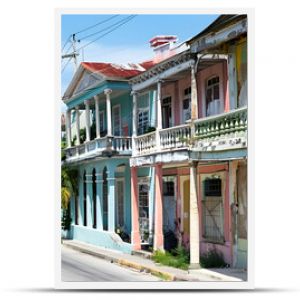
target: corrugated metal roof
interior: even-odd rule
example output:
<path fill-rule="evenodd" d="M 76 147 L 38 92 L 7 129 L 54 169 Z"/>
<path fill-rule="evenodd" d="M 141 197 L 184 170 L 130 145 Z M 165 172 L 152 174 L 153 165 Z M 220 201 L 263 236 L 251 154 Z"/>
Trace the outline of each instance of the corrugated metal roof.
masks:
<path fill-rule="evenodd" d="M 240 20 L 248 18 L 246 14 L 239 14 L 241 15 L 234 14 L 236 15 L 231 14 L 227 14 L 225 15 L 221 15 L 212 23 L 202 31 L 198 34 L 187 41 L 188 44 L 192 44 L 193 42 L 201 37 L 205 36 L 208 32 L 209 33 L 215 32 L 231 24 Z"/>
<path fill-rule="evenodd" d="M 98 73 L 106 77 L 119 79 L 118 78 L 128 79 L 141 73 L 145 71 L 154 65 L 154 62 L 150 60 L 151 61 L 146 61 L 139 64 L 127 63 L 129 64 L 115 64 L 111 63 L 93 62 L 82 62 L 81 65 L 84 69 L 89 70 L 89 71 L 94 73 Z"/>

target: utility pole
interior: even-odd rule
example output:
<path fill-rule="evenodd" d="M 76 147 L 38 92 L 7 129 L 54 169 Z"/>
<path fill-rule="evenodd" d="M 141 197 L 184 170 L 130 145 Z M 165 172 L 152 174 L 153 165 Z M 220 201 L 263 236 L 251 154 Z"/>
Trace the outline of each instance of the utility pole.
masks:
<path fill-rule="evenodd" d="M 61 57 L 62 59 L 69 58 L 73 58 L 74 66 L 74 73 L 76 72 L 77 68 L 77 56 L 79 56 L 79 54 L 76 49 L 76 39 L 75 34 L 72 34 L 72 42 L 71 40 L 72 44 L 73 52 L 68 54 L 62 55 Z"/>
<path fill-rule="evenodd" d="M 75 70 L 74 68 L 74 73 L 76 72 L 77 66 L 77 59 L 76 55 L 80 55 L 76 52 L 76 41 L 75 34 L 73 34 L 72 37 L 72 44 L 74 56 L 73 58 L 74 60 L 74 66 Z"/>

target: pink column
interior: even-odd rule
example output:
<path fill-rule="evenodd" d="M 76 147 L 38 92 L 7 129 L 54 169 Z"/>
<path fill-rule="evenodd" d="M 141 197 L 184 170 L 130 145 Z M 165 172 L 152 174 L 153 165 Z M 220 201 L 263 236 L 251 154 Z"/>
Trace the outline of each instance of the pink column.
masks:
<path fill-rule="evenodd" d="M 229 254 L 230 252 L 230 263 L 232 263 L 232 253 L 231 248 L 232 244 L 232 240 L 231 229 L 232 231 L 231 224 L 231 210 L 229 200 L 230 202 L 229 191 L 229 172 L 227 168 L 226 175 L 226 181 L 225 192 L 224 211 L 224 233 L 225 243 L 230 249 Z"/>
<path fill-rule="evenodd" d="M 225 112 L 229 112 L 230 110 L 230 105 L 229 92 L 229 88 L 228 71 L 227 73 L 228 67 L 226 62 L 224 62 L 223 66 L 223 70 L 224 90 L 224 110 Z"/>
<path fill-rule="evenodd" d="M 137 171 L 137 167 L 131 167 L 131 204 L 132 224 L 131 239 L 131 243 L 133 246 L 133 250 L 140 250 L 141 248 L 141 242 L 139 228 L 139 223 L 138 202 L 138 182 Z"/>
<path fill-rule="evenodd" d="M 163 216 L 162 195 L 162 189 L 163 185 L 162 176 L 162 166 L 161 164 L 157 164 L 156 166 L 155 164 L 155 211 L 154 222 L 155 220 L 154 227 L 154 250 L 163 250 L 164 246 L 163 233 Z"/>

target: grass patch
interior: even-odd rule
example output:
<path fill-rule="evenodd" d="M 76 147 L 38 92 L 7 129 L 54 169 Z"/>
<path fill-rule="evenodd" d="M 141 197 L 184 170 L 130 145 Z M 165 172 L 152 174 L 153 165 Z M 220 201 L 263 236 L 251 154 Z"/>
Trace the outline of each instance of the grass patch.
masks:
<path fill-rule="evenodd" d="M 166 252 L 160 251 L 155 251 L 154 255 L 152 257 L 153 260 L 157 263 L 164 265 L 181 269 L 186 270 L 188 269 L 189 265 L 189 256 L 186 250 L 182 247 L 178 247 L 168 252 L 167 250 Z"/>

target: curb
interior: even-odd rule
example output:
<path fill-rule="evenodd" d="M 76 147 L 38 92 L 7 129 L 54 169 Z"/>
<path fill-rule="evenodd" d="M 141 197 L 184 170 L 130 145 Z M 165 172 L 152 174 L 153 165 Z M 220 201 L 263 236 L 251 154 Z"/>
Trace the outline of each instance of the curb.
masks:
<path fill-rule="evenodd" d="M 175 275 L 172 273 L 159 270 L 161 269 L 151 267 L 141 264 L 125 259 L 116 258 L 107 254 L 100 253 L 92 250 L 87 249 L 83 246 L 79 245 L 66 243 L 63 240 L 62 244 L 67 247 L 99 258 L 119 265 L 134 269 L 141 272 L 146 272 L 158 277 L 162 278 L 167 281 L 200 281 L 194 274 L 189 273 L 189 275 Z M 205 276 L 209 277 L 213 280 L 228 281 L 241 281 L 239 280 L 233 280 L 237 278 L 226 275 L 221 275 L 212 271 L 206 269 L 202 269 L 201 274 Z"/>
<path fill-rule="evenodd" d="M 159 269 L 154 268 L 143 265 L 124 259 L 120 259 L 101 253 L 90 250 L 77 245 L 65 243 L 63 241 L 63 245 L 72 249 L 77 250 L 83 253 L 98 257 L 105 260 L 109 261 L 113 263 L 132 268 L 141 272 L 143 271 L 164 279 L 164 280 L 171 281 L 181 280 L 182 281 L 189 281 L 185 278 L 180 278 L 171 273 L 159 270 Z"/>

